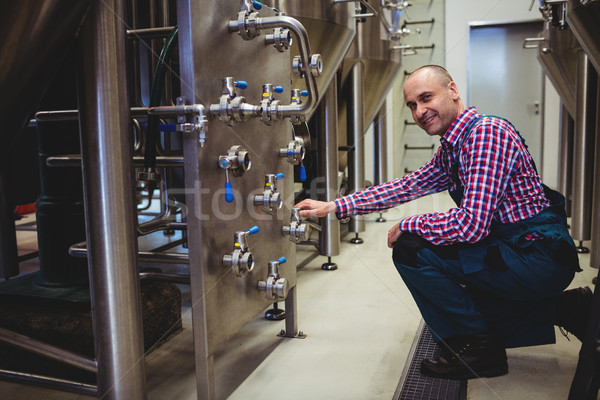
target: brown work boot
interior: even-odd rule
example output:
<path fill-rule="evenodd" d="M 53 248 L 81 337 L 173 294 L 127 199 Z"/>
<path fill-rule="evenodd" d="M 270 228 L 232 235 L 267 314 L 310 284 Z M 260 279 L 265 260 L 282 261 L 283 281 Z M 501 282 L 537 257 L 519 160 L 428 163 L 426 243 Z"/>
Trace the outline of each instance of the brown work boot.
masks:
<path fill-rule="evenodd" d="M 593 293 L 589 287 L 582 287 L 565 291 L 557 296 L 556 305 L 555 324 L 561 328 L 574 335 L 581 341 L 583 341 L 588 319 L 590 313 L 593 297 Z"/>
<path fill-rule="evenodd" d="M 482 377 L 494 377 L 508 373 L 507 357 L 502 338 L 497 332 L 489 332 L 484 334 L 452 337 L 440 343 L 442 354 L 438 358 L 424 359 L 421 363 L 421 372 L 425 375 L 441 378 L 461 380 Z"/>

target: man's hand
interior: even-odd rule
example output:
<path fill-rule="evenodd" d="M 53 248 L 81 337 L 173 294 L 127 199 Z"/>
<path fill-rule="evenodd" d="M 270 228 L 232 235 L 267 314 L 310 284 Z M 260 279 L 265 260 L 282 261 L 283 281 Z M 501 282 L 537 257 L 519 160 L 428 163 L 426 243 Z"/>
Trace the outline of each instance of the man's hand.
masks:
<path fill-rule="evenodd" d="M 389 248 L 393 248 L 394 244 L 398 239 L 401 236 L 402 232 L 399 228 L 399 224 L 395 224 L 388 232 L 388 246 Z"/>
<path fill-rule="evenodd" d="M 332 212 L 338 211 L 334 201 L 326 202 L 308 199 L 305 199 L 299 203 L 294 206 L 300 209 L 300 216 L 305 217 L 312 216 L 319 217 L 323 217 Z"/>

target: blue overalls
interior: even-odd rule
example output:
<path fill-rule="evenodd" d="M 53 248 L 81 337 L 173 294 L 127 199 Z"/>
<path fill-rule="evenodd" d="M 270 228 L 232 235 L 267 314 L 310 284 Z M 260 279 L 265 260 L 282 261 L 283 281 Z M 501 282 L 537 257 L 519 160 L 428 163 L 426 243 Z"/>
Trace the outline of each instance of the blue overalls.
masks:
<path fill-rule="evenodd" d="M 532 217 L 518 222 L 505 224 L 493 222 L 488 236 L 476 244 L 462 243 L 444 246 L 436 246 L 415 234 L 404 232 L 395 244 L 393 257 L 395 266 L 409 289 L 436 341 L 459 335 L 471 335 L 483 333 L 492 328 L 501 329 L 507 347 L 514 347 L 555 343 L 554 328 L 555 297 L 569 285 L 576 271 L 580 270 L 575 245 L 567 229 L 564 196 L 544 185 L 545 194 L 552 205 Z M 458 156 L 452 164 L 452 178 L 457 187 L 449 193 L 458 206 L 462 203 L 463 188 L 458 177 Z M 466 138 L 477 119 L 470 125 Z"/>

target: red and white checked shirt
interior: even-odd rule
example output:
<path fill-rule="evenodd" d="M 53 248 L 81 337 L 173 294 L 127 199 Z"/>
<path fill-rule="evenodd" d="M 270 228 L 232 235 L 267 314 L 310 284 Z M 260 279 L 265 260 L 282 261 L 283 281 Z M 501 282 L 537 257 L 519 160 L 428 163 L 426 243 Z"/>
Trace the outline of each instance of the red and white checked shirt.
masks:
<path fill-rule="evenodd" d="M 485 117 L 474 124 L 460 151 L 459 178 L 465 190 L 460 207 L 451 209 L 443 213 L 430 213 L 412 216 L 402 220 L 399 225 L 401 231 L 416 233 L 436 245 L 464 242 L 473 243 L 481 240 L 489 234 L 492 221 L 511 223 L 531 217 L 550 205 L 544 194 L 540 176 L 536 173 L 531 157 L 515 129 L 507 121 L 494 117 Z M 423 196 L 455 188 L 451 178 L 451 163 L 459 154 L 458 146 L 473 121 L 482 115 L 472 107 L 464 111 L 454 122 L 440 140 L 441 144 L 431 161 L 412 173 L 401 178 L 351 194 L 335 200 L 338 218 L 369 213 L 390 208 Z"/>

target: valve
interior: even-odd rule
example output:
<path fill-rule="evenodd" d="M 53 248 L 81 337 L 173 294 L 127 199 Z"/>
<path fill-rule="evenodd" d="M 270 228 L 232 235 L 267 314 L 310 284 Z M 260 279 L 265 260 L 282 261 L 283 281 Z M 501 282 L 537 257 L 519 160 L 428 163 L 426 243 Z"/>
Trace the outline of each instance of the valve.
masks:
<path fill-rule="evenodd" d="M 302 97 L 307 97 L 308 95 L 308 91 L 299 89 L 295 88 L 297 89 L 292 89 L 291 103 L 298 104 L 302 104 Z"/>
<path fill-rule="evenodd" d="M 178 97 L 176 101 L 176 106 L 166 106 L 152 107 L 148 109 L 148 114 L 166 117 L 177 117 L 177 124 L 163 124 L 159 125 L 160 129 L 164 131 L 172 131 L 181 132 L 187 134 L 198 134 L 198 143 L 203 148 L 206 140 L 207 126 L 208 122 L 205 115 L 205 109 L 203 105 L 199 104 L 191 104 L 183 97 Z"/>
<path fill-rule="evenodd" d="M 253 270 L 255 264 L 253 258 L 253 256 L 249 249 L 247 241 L 248 236 L 252 235 L 260 231 L 259 230 L 258 226 L 253 226 L 247 231 L 238 231 L 234 233 L 234 249 L 232 253 L 224 255 L 223 258 L 222 263 L 224 267 L 231 267 L 235 276 L 240 277 L 247 275 L 247 273 Z"/>
<path fill-rule="evenodd" d="M 293 165 L 297 165 L 301 163 L 305 156 L 305 148 L 301 139 L 297 138 L 288 143 L 287 147 L 280 148 L 280 157 L 287 157 L 288 162 Z"/>
<path fill-rule="evenodd" d="M 250 11 L 254 10 L 258 11 L 262 9 L 263 5 L 262 5 L 261 1 L 253 0 L 244 0 L 244 2 L 241 9 L 244 10 Z"/>
<path fill-rule="evenodd" d="M 309 68 L 311 72 L 314 77 L 318 77 L 322 74 L 323 65 L 322 58 L 320 54 L 314 54 L 310 56 Z M 304 72 L 304 65 L 300 56 L 293 57 L 292 66 L 295 78 L 303 78 L 305 73 Z"/>
<path fill-rule="evenodd" d="M 272 44 L 279 52 L 283 52 L 288 49 L 292 44 L 292 36 L 290 30 L 286 28 L 280 28 L 278 27 L 273 29 L 273 34 L 267 34 L 265 37 L 265 44 Z"/>
<path fill-rule="evenodd" d="M 283 93 L 284 89 L 282 86 L 276 86 L 272 84 L 268 83 L 263 85 L 262 101 L 260 105 L 261 113 L 261 119 L 266 125 L 270 125 L 274 121 L 278 120 L 278 112 L 277 112 L 280 102 L 280 101 L 274 99 L 274 93 Z"/>
<path fill-rule="evenodd" d="M 222 94 L 219 99 L 219 104 L 210 104 L 210 110 L 211 114 L 231 126 L 238 122 L 244 121 L 247 113 L 251 114 L 254 112 L 253 107 L 246 107 L 246 99 L 242 96 L 238 96 L 236 88 L 242 89 L 246 89 L 248 85 L 246 81 L 240 80 L 234 81 L 233 77 L 227 77 L 222 80 Z"/>
<path fill-rule="evenodd" d="M 270 215 L 275 211 L 281 208 L 283 201 L 281 195 L 281 193 L 277 192 L 277 188 L 276 186 L 277 180 L 285 178 L 283 173 L 279 173 L 277 174 L 269 174 L 265 175 L 265 182 L 264 191 L 262 195 L 255 195 L 254 200 L 254 206 L 262 206 L 264 212 Z"/>
<path fill-rule="evenodd" d="M 219 156 L 218 163 L 220 168 L 224 169 L 226 174 L 225 193 L 225 198 L 226 202 L 231 202 L 234 200 L 233 191 L 229 176 L 229 170 L 234 177 L 241 177 L 251 167 L 251 163 L 248 152 L 239 145 L 233 145 L 228 151 L 226 155 Z"/>
<path fill-rule="evenodd" d="M 289 291 L 289 283 L 286 278 L 281 277 L 279 274 L 279 266 L 287 261 L 285 257 L 281 257 L 277 260 L 271 261 L 268 264 L 269 271 L 268 276 L 265 281 L 259 281 L 257 285 L 257 290 L 260 292 L 264 290 L 266 299 L 273 301 L 278 301 L 283 300 L 286 298 Z"/>
<path fill-rule="evenodd" d="M 282 234 L 290 236 L 289 240 L 295 243 L 308 240 L 310 236 L 310 232 L 311 228 L 307 223 L 302 221 L 299 213 L 300 209 L 296 207 L 292 208 L 291 221 L 289 226 L 282 226 Z"/>

